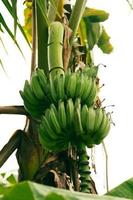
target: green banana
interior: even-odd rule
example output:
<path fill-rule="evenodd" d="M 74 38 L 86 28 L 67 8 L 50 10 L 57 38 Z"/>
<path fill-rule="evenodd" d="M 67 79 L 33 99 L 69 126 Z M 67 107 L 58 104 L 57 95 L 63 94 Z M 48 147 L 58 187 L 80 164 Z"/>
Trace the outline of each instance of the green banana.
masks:
<path fill-rule="evenodd" d="M 93 83 L 93 81 L 91 77 L 88 78 L 86 75 L 84 81 L 85 82 L 85 86 L 82 97 L 82 101 L 85 102 L 86 98 L 89 96 Z"/>
<path fill-rule="evenodd" d="M 86 106 L 91 106 L 93 104 L 96 97 L 97 92 L 97 88 L 95 80 L 94 79 L 92 85 L 91 90 L 86 100 L 85 99 L 85 103 L 88 105 Z"/>
<path fill-rule="evenodd" d="M 78 75 L 77 73 L 77 81 L 76 86 L 75 97 L 77 98 L 78 97 L 82 97 L 84 91 L 85 85 L 85 77 L 82 72 L 81 75 Z"/>
<path fill-rule="evenodd" d="M 53 109 L 50 109 L 49 120 L 50 125 L 53 129 L 57 135 L 62 133 L 60 125 L 58 120 L 56 116 L 56 114 Z"/>
<path fill-rule="evenodd" d="M 56 89 L 58 100 L 64 100 L 65 96 L 64 88 L 64 84 L 65 80 L 64 79 L 64 75 L 62 74 L 57 74 L 56 77 L 57 75 L 56 79 L 57 79 L 55 87 Z"/>
<path fill-rule="evenodd" d="M 103 140 L 108 134 L 110 129 L 110 124 L 111 126 L 109 119 L 107 123 L 107 124 L 103 132 L 101 133 L 99 133 L 99 138 L 96 138 L 98 139 L 94 142 L 97 144 L 100 144 Z"/>
<path fill-rule="evenodd" d="M 45 134 L 49 136 L 50 137 L 52 138 L 50 139 L 57 139 L 58 136 L 57 135 L 55 132 L 54 128 L 53 130 L 52 128 L 49 121 L 48 120 L 44 115 L 42 118 L 42 119 L 40 127 L 42 127 L 43 130 L 44 128 L 43 134 Z M 50 119 L 50 116 L 49 117 Z"/>
<path fill-rule="evenodd" d="M 66 129 L 67 123 L 66 115 L 65 106 L 63 101 L 60 101 L 59 104 L 58 108 L 58 112 L 59 122 L 62 129 Z"/>
<path fill-rule="evenodd" d="M 86 104 L 84 104 L 81 110 L 81 118 L 83 129 L 86 130 L 86 122 L 88 115 L 88 108 Z"/>
<path fill-rule="evenodd" d="M 69 79 L 72 73 L 71 72 L 70 68 L 69 67 L 65 74 L 65 90 L 67 88 L 68 82 Z"/>
<path fill-rule="evenodd" d="M 55 113 L 57 120 L 58 118 L 58 112 L 56 106 L 52 103 L 50 106 L 50 110 L 54 110 L 52 111 Z"/>
<path fill-rule="evenodd" d="M 74 98 L 75 93 L 76 89 L 77 78 L 76 73 L 72 73 L 70 77 L 69 78 L 66 90 L 66 93 L 68 97 Z"/>
<path fill-rule="evenodd" d="M 48 83 L 47 77 L 46 76 L 43 70 L 38 68 L 36 71 L 36 73 L 38 77 L 39 81 L 43 91 L 44 91 L 45 95 L 47 91 L 46 92 L 46 87 Z"/>
<path fill-rule="evenodd" d="M 96 111 L 95 110 L 92 106 L 88 108 L 88 115 L 86 121 L 86 125 L 87 133 L 91 135 L 93 134 L 95 122 L 96 116 Z"/>
<path fill-rule="evenodd" d="M 45 108 L 45 107 L 40 106 L 38 105 L 34 105 L 29 102 L 29 99 L 27 99 L 27 95 L 26 97 L 22 91 L 20 91 L 20 94 L 24 101 L 24 106 L 27 112 L 34 118 L 40 118 L 43 113 L 43 112 Z"/>
<path fill-rule="evenodd" d="M 87 66 L 83 69 L 83 73 L 87 75 L 89 77 L 96 78 L 98 73 L 98 68 L 100 67 L 96 66 L 87 67 L 89 66 Z"/>
<path fill-rule="evenodd" d="M 98 130 L 102 122 L 103 117 L 103 113 L 104 113 L 102 108 L 97 108 L 96 111 L 96 118 L 94 126 L 94 132 Z"/>
<path fill-rule="evenodd" d="M 73 101 L 71 98 L 67 100 L 66 110 L 67 120 L 67 126 L 71 128 L 73 120 L 74 114 L 74 106 Z"/>
<path fill-rule="evenodd" d="M 104 134 L 109 120 L 107 115 L 105 111 L 103 109 L 103 118 L 100 126 L 96 132 L 95 132 L 93 136 L 93 140 L 95 143 L 99 143 L 100 142 L 102 137 Z"/>
<path fill-rule="evenodd" d="M 74 126 L 77 138 L 78 137 L 81 135 L 83 135 L 84 131 L 82 125 L 81 116 L 80 107 L 76 107 L 74 113 Z"/>
<path fill-rule="evenodd" d="M 45 98 L 45 96 L 41 86 L 37 75 L 35 71 L 32 75 L 31 80 L 31 88 L 35 96 L 38 100 L 44 100 Z"/>
<path fill-rule="evenodd" d="M 27 79 L 25 82 L 23 91 L 24 95 L 25 96 L 30 100 L 28 101 L 32 103 L 30 104 L 38 105 L 39 103 L 38 99 L 36 98 L 34 94 L 28 81 Z"/>
<path fill-rule="evenodd" d="M 56 103 L 58 98 L 57 95 L 55 88 L 54 80 L 53 80 L 51 76 L 49 80 L 50 84 L 50 94 L 52 98 L 52 100 Z"/>

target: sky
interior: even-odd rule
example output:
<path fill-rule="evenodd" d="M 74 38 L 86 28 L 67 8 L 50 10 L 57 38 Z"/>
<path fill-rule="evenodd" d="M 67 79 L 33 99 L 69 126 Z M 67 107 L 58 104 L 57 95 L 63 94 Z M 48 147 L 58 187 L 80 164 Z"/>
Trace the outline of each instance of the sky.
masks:
<path fill-rule="evenodd" d="M 132 176 L 133 162 L 132 157 L 133 147 L 132 143 L 133 139 L 132 121 L 133 105 L 132 84 L 133 86 L 133 36 L 133 14 L 126 0 L 119 0 L 115 1 L 107 0 L 88 0 L 87 5 L 90 7 L 103 9 L 110 13 L 110 18 L 103 24 L 111 37 L 111 42 L 114 47 L 113 53 L 109 55 L 105 55 L 96 47 L 94 51 L 94 56 L 95 64 L 103 63 L 108 66 L 106 68 L 100 67 L 99 73 L 100 83 L 105 85 L 101 90 L 101 98 L 105 98 L 104 105 L 107 106 L 114 104 L 116 107 L 108 107 L 109 111 L 113 111 L 112 118 L 115 126 L 112 125 L 109 135 L 105 140 L 105 143 L 108 155 L 109 185 L 109 190 Z M 21 105 L 22 101 L 19 94 L 19 90 L 23 88 L 25 79 L 29 79 L 30 64 L 30 50 L 22 37 L 19 32 L 17 36 L 21 42 L 22 49 L 24 50 L 25 60 L 22 57 L 20 53 L 6 34 L 1 35 L 6 47 L 7 53 L 0 47 L 0 56 L 2 59 L 5 67 L 6 75 L 0 67 L 0 105 Z M 6 143 L 16 129 L 23 129 L 25 121 L 25 117 L 21 116 L 5 115 L 0 115 L 0 129 L 1 131 L 0 148 Z M 97 183 L 97 186 L 100 185 L 99 192 L 104 192 L 106 187 L 105 182 L 105 157 L 102 145 L 97 145 L 95 151 L 96 173 L 94 177 Z M 17 169 L 17 163 L 14 155 L 12 155 L 0 170 L 0 172 L 7 171 L 13 171 Z M 13 25 L 8 14 L 4 10 L 0 2 L 0 12 L 4 12 L 7 18 L 8 24 Z M 21 7 L 22 1 L 18 1 Z M 22 16 L 22 11 L 20 11 L 20 15 Z"/>

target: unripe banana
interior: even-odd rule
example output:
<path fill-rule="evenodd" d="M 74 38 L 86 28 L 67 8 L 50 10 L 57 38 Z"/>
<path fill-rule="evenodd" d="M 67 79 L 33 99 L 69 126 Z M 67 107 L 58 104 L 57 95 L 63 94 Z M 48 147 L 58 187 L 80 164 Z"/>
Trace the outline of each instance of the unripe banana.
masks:
<path fill-rule="evenodd" d="M 86 102 L 87 106 L 91 106 L 93 104 L 96 97 L 97 91 L 97 87 L 94 79 L 92 85 L 91 90 L 86 100 L 85 99 L 85 104 Z"/>
<path fill-rule="evenodd" d="M 41 127 L 44 129 L 44 133 L 42 134 L 45 134 L 52 138 L 53 139 L 57 139 L 58 136 L 57 135 L 54 130 L 54 128 L 53 130 L 49 122 L 45 116 L 43 116 L 42 119 L 41 123 Z"/>
<path fill-rule="evenodd" d="M 77 73 L 77 80 L 76 87 L 75 96 L 76 98 L 81 97 L 82 97 L 84 91 L 85 85 L 85 77 L 82 72 L 81 75 L 78 75 Z"/>
<path fill-rule="evenodd" d="M 86 75 L 84 80 L 85 82 L 85 86 L 82 97 L 82 101 L 84 102 L 89 95 L 92 87 L 93 81 L 91 77 L 88 78 Z"/>
<path fill-rule="evenodd" d="M 104 113 L 102 108 L 97 108 L 96 111 L 96 116 L 94 128 L 94 132 L 98 130 L 102 122 L 103 117 L 103 113 Z"/>
<path fill-rule="evenodd" d="M 86 120 L 87 122 L 86 123 L 86 127 L 88 134 L 92 135 L 94 130 L 95 120 L 96 116 L 96 112 L 94 108 L 92 106 L 88 108 L 88 115 Z"/>
<path fill-rule="evenodd" d="M 65 80 L 64 79 L 64 75 L 62 74 L 57 74 L 56 77 L 57 75 L 56 80 L 57 78 L 56 83 L 56 85 L 55 86 L 57 94 L 58 100 L 64 100 L 65 96 L 64 88 L 64 84 Z"/>
<path fill-rule="evenodd" d="M 38 68 L 36 71 L 40 84 L 45 94 L 46 94 L 46 87 L 48 83 L 47 77 L 46 76 L 43 70 Z"/>
<path fill-rule="evenodd" d="M 104 131 L 100 132 L 97 132 L 100 134 L 97 135 L 97 139 L 95 140 L 95 144 L 100 144 L 103 140 L 108 134 L 110 129 L 110 122 L 108 119 L 108 121 L 105 128 L 104 127 Z M 98 138 L 98 136 L 99 136 L 99 137 Z"/>
<path fill-rule="evenodd" d="M 98 73 L 98 66 L 94 66 L 90 67 L 86 67 L 83 69 L 83 73 L 84 73 L 89 77 L 91 77 L 96 78 Z"/>
<path fill-rule="evenodd" d="M 32 75 L 31 82 L 31 88 L 35 96 L 38 100 L 44 100 L 45 98 L 45 96 L 40 84 L 38 77 L 35 71 Z"/>
<path fill-rule="evenodd" d="M 24 101 L 24 106 L 27 112 L 34 118 L 40 118 L 43 113 L 43 112 L 45 108 L 45 106 L 38 105 L 34 105 L 30 103 L 28 98 L 26 98 L 28 97 L 24 95 L 23 91 L 20 91 L 20 94 L 22 98 Z"/>
<path fill-rule="evenodd" d="M 59 122 L 62 129 L 65 129 L 67 125 L 66 115 L 65 106 L 63 101 L 60 101 L 59 104 L 58 108 L 58 112 Z"/>
<path fill-rule="evenodd" d="M 74 107 L 73 100 L 72 99 L 68 99 L 67 102 L 66 108 L 67 122 L 68 127 L 71 127 L 72 125 L 74 114 Z"/>
<path fill-rule="evenodd" d="M 107 115 L 103 109 L 103 118 L 100 126 L 96 132 L 94 133 L 93 137 L 93 141 L 98 143 L 99 141 L 100 143 L 99 138 L 103 138 L 102 137 L 104 134 L 104 132 L 108 123 L 108 119 L 109 120 L 107 116 Z"/>
<path fill-rule="evenodd" d="M 52 103 L 50 106 L 50 110 L 54 110 L 53 111 L 55 114 L 58 121 L 58 112 L 56 106 Z"/>
<path fill-rule="evenodd" d="M 86 122 L 88 115 L 88 109 L 87 105 L 83 105 L 82 109 L 81 110 L 81 118 L 83 129 L 86 130 Z"/>
<path fill-rule="evenodd" d="M 77 138 L 78 137 L 81 135 L 83 135 L 84 131 L 82 126 L 81 117 L 80 108 L 78 107 L 76 107 L 74 113 L 74 126 Z"/>
<path fill-rule="evenodd" d="M 58 98 L 57 95 L 55 88 L 54 80 L 53 80 L 51 76 L 49 80 L 50 84 L 50 93 L 53 101 L 56 103 Z"/>
<path fill-rule="evenodd" d="M 66 90 L 66 93 L 68 97 L 74 98 L 76 87 L 77 78 L 76 73 L 72 73 L 72 74 L 69 78 Z"/>
<path fill-rule="evenodd" d="M 61 134 L 62 130 L 61 132 L 61 129 L 60 125 L 56 116 L 56 114 L 53 109 L 50 109 L 50 112 L 49 117 L 50 121 L 49 121 L 51 126 L 55 132 L 57 134 Z"/>
<path fill-rule="evenodd" d="M 24 86 L 24 88 L 23 92 L 24 96 L 26 96 L 29 100 L 31 103 L 31 104 L 38 105 L 39 103 L 38 99 L 36 98 L 32 90 L 28 81 L 29 80 L 26 80 Z"/>

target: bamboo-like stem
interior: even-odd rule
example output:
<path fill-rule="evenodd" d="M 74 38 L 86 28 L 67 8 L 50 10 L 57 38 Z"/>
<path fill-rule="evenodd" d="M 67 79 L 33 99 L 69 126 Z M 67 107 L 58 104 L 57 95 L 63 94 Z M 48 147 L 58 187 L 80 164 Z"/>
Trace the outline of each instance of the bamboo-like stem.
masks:
<path fill-rule="evenodd" d="M 10 156 L 18 147 L 20 143 L 21 137 L 21 136 L 23 133 L 23 131 L 21 130 L 16 130 L 12 137 L 10 139 L 7 143 L 2 149 L 0 152 L 0 167 L 2 167 L 2 166 Z"/>
<path fill-rule="evenodd" d="M 63 42 L 64 30 L 64 26 L 59 22 L 52 22 L 49 28 L 48 46 L 48 61 L 49 69 L 51 73 L 51 76 L 54 76 L 57 72 L 58 70 L 58 73 L 63 74 L 63 59 L 62 55 L 63 51 Z"/>
<path fill-rule="evenodd" d="M 23 115 L 27 115 L 28 116 L 29 115 L 26 111 L 24 107 L 25 106 L 18 106 L 12 105 L 14 106 L 0 106 L 0 114 L 14 114 Z"/>
<path fill-rule="evenodd" d="M 72 43 L 75 35 L 78 29 L 80 21 L 82 17 L 83 13 L 85 9 L 85 7 L 87 0 L 76 0 L 75 6 L 74 7 L 72 11 L 72 13 L 70 17 L 69 23 L 69 27 L 71 28 L 73 32 L 72 36 L 70 40 L 70 44 L 72 47 Z"/>
<path fill-rule="evenodd" d="M 32 0 L 32 49 L 31 64 L 31 72 L 30 76 L 31 76 L 33 71 L 34 71 L 36 64 L 36 30 L 37 32 L 36 27 L 36 0 Z"/>

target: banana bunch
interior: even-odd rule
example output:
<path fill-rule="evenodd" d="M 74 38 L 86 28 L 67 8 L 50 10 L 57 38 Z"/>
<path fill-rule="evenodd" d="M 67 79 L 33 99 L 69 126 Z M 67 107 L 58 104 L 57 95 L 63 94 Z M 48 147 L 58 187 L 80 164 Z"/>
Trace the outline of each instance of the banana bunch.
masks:
<path fill-rule="evenodd" d="M 100 144 L 102 141 L 107 135 L 110 129 L 111 122 L 110 117 L 110 116 L 108 113 L 107 114 L 103 108 L 93 108 L 92 106 L 88 108 L 86 105 L 83 105 L 81 112 L 81 116 L 82 126 L 85 132 L 85 133 L 82 137 L 85 143 L 88 147 L 91 147 L 96 144 Z"/>
<path fill-rule="evenodd" d="M 93 77 L 79 71 L 75 72 L 72 72 L 68 71 L 65 76 L 65 93 L 67 96 L 67 98 L 71 98 L 75 100 L 76 98 L 80 98 L 82 103 L 83 104 L 87 104 L 87 106 L 88 106 L 92 105 L 95 99 L 97 94 L 97 90 L 96 79 Z"/>
<path fill-rule="evenodd" d="M 97 89 L 96 80 L 93 76 L 92 74 L 83 73 L 79 71 L 78 72 L 74 72 L 68 71 L 64 74 L 56 73 L 54 77 L 49 76 L 48 79 L 42 69 L 37 69 L 32 75 L 30 84 L 26 79 L 23 91 L 20 91 L 20 94 L 24 102 L 24 106 L 27 111 L 31 116 L 36 118 L 40 117 L 43 113 L 45 109 L 49 107 L 51 103 L 54 103 L 56 106 L 60 100 L 65 101 L 70 98 L 71 98 L 76 101 L 76 98 L 80 98 L 82 103 L 82 104 L 86 104 L 88 106 L 92 105 L 94 102 L 97 95 Z"/>
<path fill-rule="evenodd" d="M 24 106 L 27 111 L 32 117 L 36 118 L 40 118 L 40 117 L 43 113 L 46 108 L 49 107 L 49 106 L 51 102 L 48 95 L 49 93 L 48 85 L 47 84 L 48 82 L 46 77 L 43 71 L 44 70 L 37 69 L 32 75 L 30 84 L 27 79 L 25 82 L 23 91 L 20 91 L 20 94 L 24 102 Z"/>
<path fill-rule="evenodd" d="M 65 105 L 64 101 L 59 101 L 57 109 L 54 104 L 51 104 L 50 108 L 46 109 L 41 121 L 40 126 L 40 136 L 39 134 L 41 144 L 46 148 L 51 151 L 62 151 L 68 148 L 69 142 L 73 145 L 78 145 L 81 143 L 89 147 L 92 147 L 93 145 L 101 143 L 104 138 L 108 134 L 110 127 L 110 119 L 106 113 L 102 108 L 98 108 L 96 109 L 92 107 L 93 106 L 89 107 L 86 105 L 81 106 L 81 102 L 80 98 L 77 98 L 75 102 L 70 98 Z"/>

